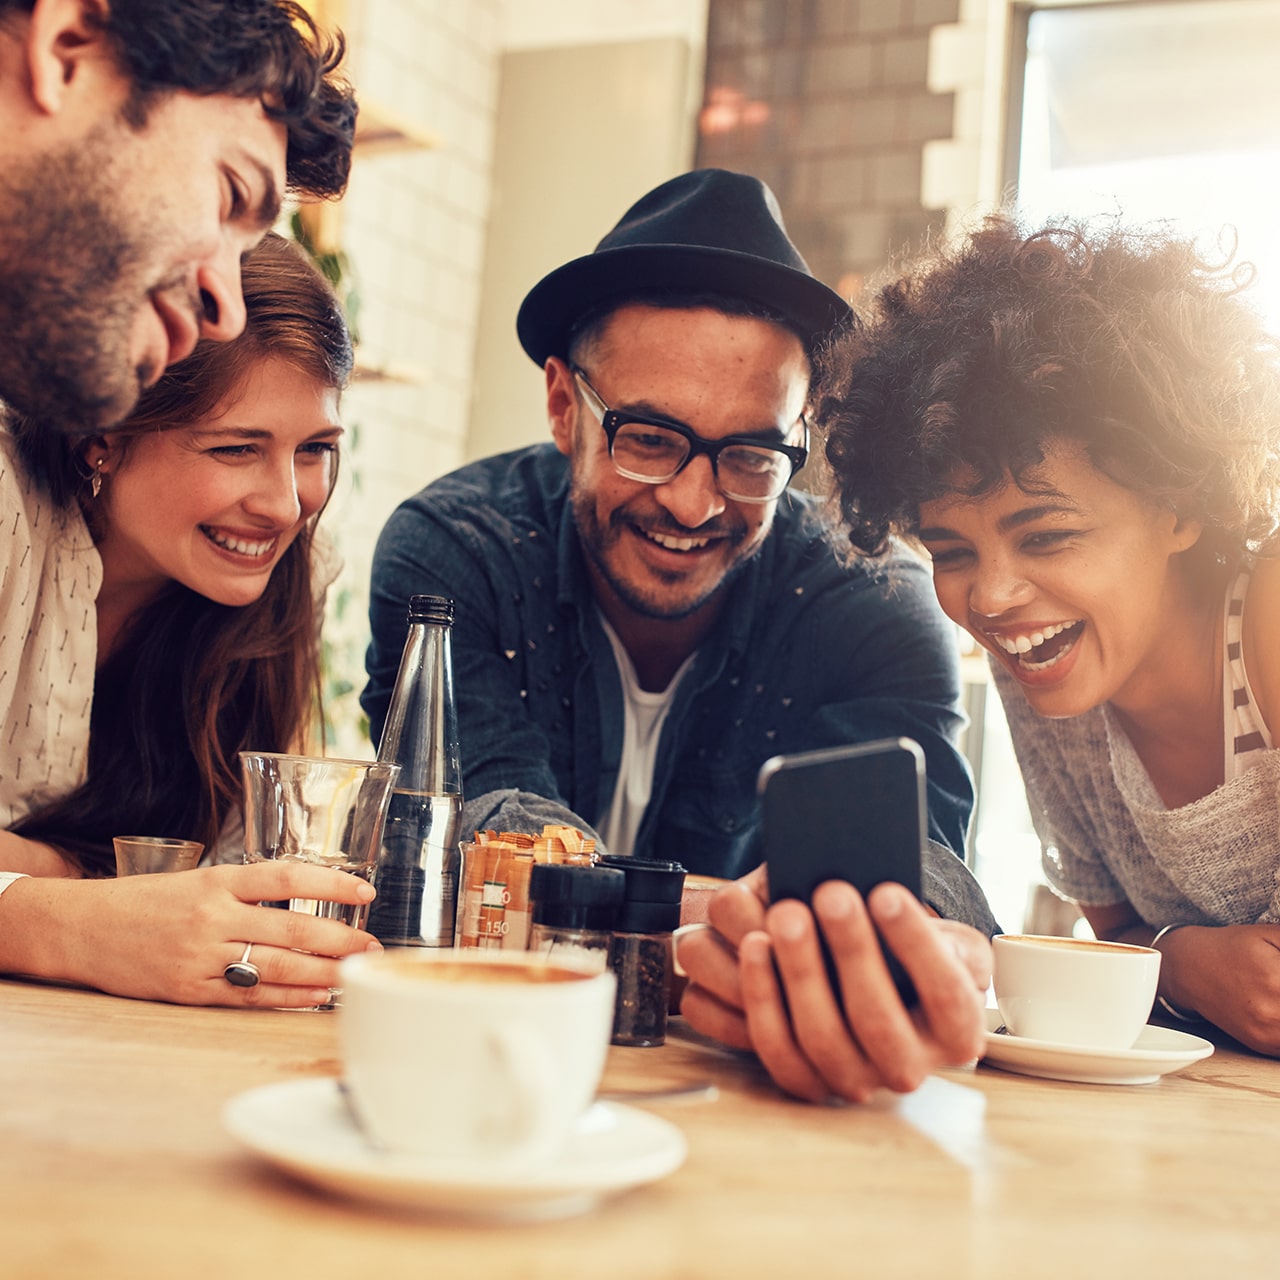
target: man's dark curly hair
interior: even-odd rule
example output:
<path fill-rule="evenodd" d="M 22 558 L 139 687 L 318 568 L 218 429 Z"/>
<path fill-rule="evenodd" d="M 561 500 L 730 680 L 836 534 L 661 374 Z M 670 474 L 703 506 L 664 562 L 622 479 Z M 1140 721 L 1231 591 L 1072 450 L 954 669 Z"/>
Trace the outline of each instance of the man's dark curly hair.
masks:
<path fill-rule="evenodd" d="M 1207 263 L 1192 242 L 1161 229 L 1126 230 L 1113 223 L 1072 222 L 1027 234 L 1010 215 L 993 216 L 957 247 L 925 259 L 879 293 L 862 329 L 841 339 L 826 360 L 818 412 L 841 511 L 856 551 L 876 555 L 891 534 L 914 535 L 921 503 L 957 489 L 957 469 L 964 468 L 966 493 L 982 495 L 1044 461 L 1046 445 L 1063 438 L 1083 445 L 1094 464 L 1118 482 L 1206 525 L 1200 551 L 1233 558 L 1269 538 L 1280 510 L 1280 347 L 1239 293 L 1247 271 Z"/>
<path fill-rule="evenodd" d="M 142 127 L 151 104 L 171 91 L 261 99 L 268 116 L 287 127 L 287 180 L 291 191 L 318 198 L 341 196 L 348 178 L 357 109 L 350 85 L 336 71 L 346 49 L 341 34 L 325 35 L 296 0 L 109 0 L 104 27 L 134 88 L 125 114 L 132 126 Z M 0 0 L 0 22 L 10 13 L 31 13 L 36 0 Z"/>

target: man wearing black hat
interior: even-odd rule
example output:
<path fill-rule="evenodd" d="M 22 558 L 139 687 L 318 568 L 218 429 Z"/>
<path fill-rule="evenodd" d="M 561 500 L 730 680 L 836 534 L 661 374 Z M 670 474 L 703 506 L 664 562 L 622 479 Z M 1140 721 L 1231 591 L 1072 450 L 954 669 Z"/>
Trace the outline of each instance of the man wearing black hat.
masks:
<path fill-rule="evenodd" d="M 925 868 L 925 898 L 943 915 L 993 929 L 986 903 L 959 858 L 972 802 L 971 781 L 953 742 L 959 726 L 956 645 L 921 566 L 908 558 L 875 567 L 841 565 L 824 533 L 815 499 L 786 488 L 809 452 L 807 411 L 813 354 L 830 333 L 853 320 L 848 304 L 813 277 L 786 234 L 773 194 L 756 178 L 702 169 L 667 182 L 638 201 L 593 252 L 550 273 L 528 293 L 516 322 L 523 349 L 544 369 L 552 442 L 485 460 L 444 477 L 401 505 L 381 534 L 374 562 L 366 708 L 375 742 L 381 732 L 404 639 L 406 602 L 413 593 L 445 594 L 457 601 L 453 645 L 466 801 L 462 829 L 538 830 L 549 821 L 596 831 L 609 851 L 678 860 L 692 873 L 737 878 L 760 861 L 755 782 L 762 761 L 777 753 L 905 734 L 922 743 L 927 761 L 931 853 Z"/>

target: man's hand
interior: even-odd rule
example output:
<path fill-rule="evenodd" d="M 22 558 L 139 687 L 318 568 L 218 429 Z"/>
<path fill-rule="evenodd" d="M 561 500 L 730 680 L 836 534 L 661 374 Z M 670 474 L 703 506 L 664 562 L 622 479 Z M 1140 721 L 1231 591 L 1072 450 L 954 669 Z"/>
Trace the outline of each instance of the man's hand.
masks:
<path fill-rule="evenodd" d="M 984 998 L 990 979 L 990 942 L 969 926 L 936 919 L 903 887 L 891 884 L 877 886 L 866 903 L 850 885 L 832 880 L 815 892 L 812 910 L 792 899 L 769 906 L 763 866 L 713 896 L 709 912 L 712 928 L 681 937 L 678 960 L 690 977 L 681 1008 L 692 1027 L 735 1047 L 754 1050 L 776 1083 L 787 1092 L 814 1102 L 834 1097 L 863 1102 L 880 1086 L 904 1093 L 916 1088 L 937 1066 L 969 1062 L 982 1051 Z M 919 1005 L 909 1011 L 901 1002 L 880 952 L 875 926 L 911 976 L 919 996 Z M 815 917 L 832 951 L 840 981 L 841 996 L 832 991 L 821 956 Z"/>

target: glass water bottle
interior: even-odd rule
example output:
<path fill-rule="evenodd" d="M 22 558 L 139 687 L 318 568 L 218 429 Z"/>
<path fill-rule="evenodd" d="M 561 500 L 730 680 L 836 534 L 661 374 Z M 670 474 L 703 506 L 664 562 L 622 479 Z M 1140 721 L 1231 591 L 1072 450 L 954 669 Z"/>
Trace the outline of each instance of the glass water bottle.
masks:
<path fill-rule="evenodd" d="M 414 594 L 409 603 L 408 634 L 378 752 L 378 760 L 402 766 L 390 803 L 374 878 L 377 895 L 371 909 L 368 928 L 385 946 L 453 946 L 454 940 L 462 787 L 450 641 L 455 605 L 450 598 Z"/>

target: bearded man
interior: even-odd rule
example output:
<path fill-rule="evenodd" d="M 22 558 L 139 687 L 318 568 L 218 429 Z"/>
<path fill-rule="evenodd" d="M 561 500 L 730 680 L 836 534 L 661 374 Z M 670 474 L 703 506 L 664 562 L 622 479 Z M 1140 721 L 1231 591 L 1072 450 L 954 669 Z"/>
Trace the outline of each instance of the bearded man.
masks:
<path fill-rule="evenodd" d="M 960 726 L 957 646 L 919 561 L 904 554 L 851 566 L 837 556 L 815 498 L 787 487 L 808 456 L 810 387 L 815 351 L 853 316 L 846 302 L 814 278 L 786 233 L 773 193 L 754 177 L 711 169 L 682 174 L 641 198 L 592 252 L 551 272 L 524 298 L 516 328 L 525 351 L 544 369 L 551 442 L 477 462 L 431 484 L 392 513 L 375 550 L 365 706 L 376 743 L 386 717 L 413 593 L 444 595 L 457 602 L 452 642 L 466 802 L 462 828 L 538 832 L 548 821 L 586 829 L 610 852 L 679 861 L 691 872 L 723 878 L 743 876 L 761 859 L 755 777 L 771 755 L 888 737 L 914 737 L 926 752 L 930 841 L 923 894 L 939 921 L 912 899 L 897 913 L 918 944 L 908 965 L 926 1007 L 949 1008 L 941 1044 L 931 1024 L 888 1045 L 876 1078 L 905 1088 L 920 1083 L 913 1064 L 973 1056 L 987 944 L 978 931 L 995 929 L 983 896 L 960 859 L 974 792 L 955 740 Z M 687 1015 L 710 1034 L 757 1051 L 783 1087 L 802 1093 L 780 1052 L 795 1036 L 779 998 L 744 1008 L 735 953 L 741 935 L 766 928 L 756 872 L 730 888 L 734 935 L 692 946 Z M 891 985 L 853 1017 L 907 1019 Z M 836 1066 L 819 1088 L 856 1097 L 863 1077 Z M 779 1038 L 778 1052 L 747 1033 L 747 1013 Z M 799 912 L 803 944 L 817 950 L 812 918 L 800 903 L 783 903 Z M 837 959 L 859 942 L 858 928 L 841 936 Z"/>
<path fill-rule="evenodd" d="M 322 35 L 305 11 L 291 0 L 0 0 L 0 400 L 51 430 L 93 433 L 122 420 L 168 365 L 189 354 L 200 337 L 231 340 L 244 328 L 239 262 L 277 219 L 285 190 L 316 198 L 339 196 L 347 183 L 356 111 L 351 89 L 337 73 L 343 41 Z"/>

